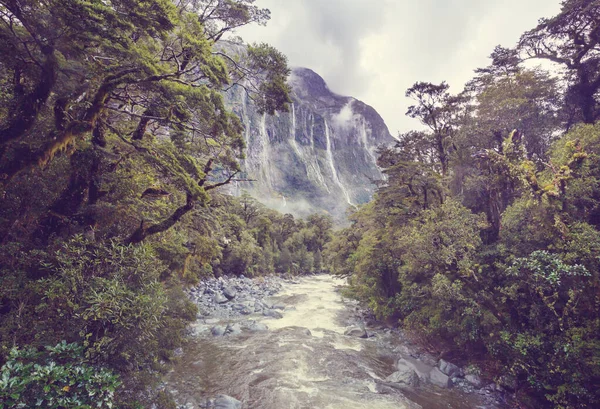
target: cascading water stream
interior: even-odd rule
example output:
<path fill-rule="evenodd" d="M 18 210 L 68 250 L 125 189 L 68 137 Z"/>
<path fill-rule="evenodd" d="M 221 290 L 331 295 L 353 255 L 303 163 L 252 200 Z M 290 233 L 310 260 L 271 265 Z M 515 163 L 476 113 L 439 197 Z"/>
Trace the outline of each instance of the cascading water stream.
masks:
<path fill-rule="evenodd" d="M 383 332 L 376 336 L 365 339 L 350 335 L 344 335 L 355 304 L 342 299 L 338 290 L 344 281 L 330 276 L 312 276 L 285 284 L 283 290 L 268 301 L 285 307 L 279 320 L 255 314 L 234 319 L 200 319 L 197 325 L 200 334 L 191 339 L 181 358 L 166 379 L 167 389 L 174 393 L 182 408 L 197 409 L 208 407 L 203 404 L 205 398 L 222 394 L 232 396 L 243 402 L 243 409 L 469 409 L 479 408 L 498 409 L 492 405 L 482 406 L 483 398 L 479 395 L 468 395 L 458 390 L 436 388 L 426 384 L 398 389 L 390 388 L 386 378 L 395 371 L 396 359 L 403 357 L 401 340 L 395 335 Z M 211 336 L 211 326 L 247 322 L 248 319 L 267 325 L 268 329 L 223 336 Z M 242 302 L 243 293 L 238 295 L 231 303 Z"/>
<path fill-rule="evenodd" d="M 295 154 L 305 166 L 308 178 L 317 183 L 326 189 L 329 194 L 330 191 L 320 170 L 318 163 L 317 155 L 314 150 L 314 142 L 312 138 L 313 132 L 313 127 L 314 123 L 311 123 L 311 146 L 312 156 L 307 156 L 301 149 L 295 139 L 296 125 L 296 115 L 295 106 L 292 102 L 291 107 L 291 123 L 288 140 Z"/>
<path fill-rule="evenodd" d="M 326 140 L 326 146 L 328 162 L 331 169 L 334 182 L 338 185 L 345 197 L 348 204 L 354 207 L 354 204 L 352 203 L 348 192 L 340 180 L 336 169 L 333 156 L 331 140 L 330 135 L 330 130 L 326 120 L 324 119 L 325 134 Z"/>
<path fill-rule="evenodd" d="M 361 118 L 360 123 L 361 121 L 361 126 L 359 132 L 359 136 L 363 147 L 367 154 L 375 165 L 377 164 L 377 159 L 373 152 L 368 143 L 368 137 L 367 133 L 366 122 L 364 118 Z"/>

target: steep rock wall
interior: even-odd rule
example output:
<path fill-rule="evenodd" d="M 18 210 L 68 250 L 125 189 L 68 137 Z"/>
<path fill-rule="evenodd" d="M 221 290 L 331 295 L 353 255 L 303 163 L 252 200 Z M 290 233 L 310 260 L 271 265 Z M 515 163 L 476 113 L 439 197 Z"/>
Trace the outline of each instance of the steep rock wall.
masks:
<path fill-rule="evenodd" d="M 273 116 L 259 114 L 251 100 L 241 87 L 234 87 L 226 96 L 227 104 L 242 120 L 245 126 L 246 158 L 242 165 L 246 178 L 253 179 L 257 182 L 237 182 L 229 191 L 238 196 L 244 189 L 264 203 L 281 211 L 303 216 L 311 212 L 326 211 L 339 220 L 343 217 L 348 207 L 367 202 L 372 196 L 374 189 L 373 180 L 379 180 L 383 177 L 376 165 L 376 148 L 383 144 L 391 144 L 393 140 L 383 120 L 373 108 L 354 98 L 336 95 L 330 91 L 323 79 L 311 70 L 304 68 L 295 68 L 290 77 L 293 103 L 289 113 L 279 113 Z"/>

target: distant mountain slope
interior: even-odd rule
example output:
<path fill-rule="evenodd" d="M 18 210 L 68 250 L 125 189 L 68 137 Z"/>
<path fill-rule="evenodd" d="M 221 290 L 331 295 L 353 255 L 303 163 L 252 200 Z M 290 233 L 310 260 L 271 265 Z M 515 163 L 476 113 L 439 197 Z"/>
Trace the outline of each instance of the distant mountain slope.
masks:
<path fill-rule="evenodd" d="M 247 159 L 242 163 L 246 176 L 257 181 L 239 183 L 231 189 L 235 195 L 245 190 L 264 203 L 281 211 L 301 216 L 317 211 L 326 211 L 338 219 L 342 219 L 348 206 L 368 202 L 374 190 L 373 180 L 379 180 L 382 176 L 376 165 L 376 148 L 382 144 L 391 144 L 393 140 L 383 120 L 373 108 L 354 98 L 337 95 L 330 91 L 325 82 L 319 75 L 307 68 L 294 68 L 289 83 L 293 91 L 292 97 L 294 102 L 289 113 L 281 113 L 271 116 L 258 114 L 254 105 L 241 87 L 234 87 L 226 96 L 229 107 L 241 118 L 245 126 L 245 139 L 247 147 Z"/>

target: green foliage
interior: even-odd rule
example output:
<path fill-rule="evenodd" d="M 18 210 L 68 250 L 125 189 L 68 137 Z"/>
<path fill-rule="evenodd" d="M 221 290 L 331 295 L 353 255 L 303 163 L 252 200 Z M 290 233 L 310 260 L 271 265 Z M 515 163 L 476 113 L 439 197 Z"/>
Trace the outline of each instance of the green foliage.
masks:
<path fill-rule="evenodd" d="M 74 343 L 68 344 L 64 341 L 54 346 L 47 346 L 43 352 L 38 352 L 33 349 L 23 349 L 13 348 L 8 355 L 7 360 L 0 370 L 0 408 L 31 408 L 35 407 L 52 409 L 57 408 L 72 409 L 112 408 L 114 404 L 114 392 L 121 385 L 117 375 L 108 370 L 91 365 L 84 355 L 84 348 Z"/>
<path fill-rule="evenodd" d="M 404 133 L 393 148 L 380 148 L 378 162 L 387 177 L 372 201 L 350 215 L 351 226 L 335 235 L 323 253 L 327 267 L 338 274 L 349 277 L 349 287 L 343 292 L 364 302 L 380 317 L 394 317 L 432 352 L 455 357 L 481 369 L 480 373 L 516 393 L 522 407 L 595 408 L 600 404 L 600 318 L 598 310 L 600 303 L 600 190 L 600 127 L 593 123 L 598 114 L 597 91 L 597 27 L 598 1 L 566 0 L 558 17 L 541 20 L 539 26 L 523 35 L 518 51 L 497 47 L 491 55 L 492 65 L 476 70 L 477 75 L 458 96 L 449 95 L 449 85 L 418 82 L 406 92 L 416 102 L 407 113 L 429 129 Z M 563 63 L 568 67 L 565 78 L 557 79 L 542 70 L 522 67 L 522 53 Z M 559 91 L 567 87 L 566 96 Z"/>

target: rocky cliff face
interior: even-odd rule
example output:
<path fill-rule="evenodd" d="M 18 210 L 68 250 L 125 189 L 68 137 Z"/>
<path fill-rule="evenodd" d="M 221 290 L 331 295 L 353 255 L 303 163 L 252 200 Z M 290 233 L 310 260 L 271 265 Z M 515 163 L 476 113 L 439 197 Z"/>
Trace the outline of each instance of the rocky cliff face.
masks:
<path fill-rule="evenodd" d="M 354 98 L 336 95 L 330 91 L 322 78 L 314 72 L 305 68 L 295 68 L 290 77 L 293 103 L 289 113 L 279 113 L 274 116 L 258 114 L 252 102 L 241 87 L 236 87 L 227 94 L 228 105 L 242 120 L 245 126 L 246 158 L 242 165 L 246 177 L 257 182 L 239 182 L 231 188 L 233 193 L 239 195 L 245 190 L 264 203 L 281 211 L 301 216 L 323 210 L 340 219 L 348 207 L 367 202 L 375 189 L 372 180 L 380 180 L 382 176 L 376 165 L 376 148 L 382 144 L 391 144 L 393 140 L 383 120 L 373 108 Z"/>

